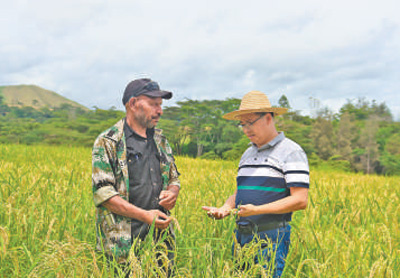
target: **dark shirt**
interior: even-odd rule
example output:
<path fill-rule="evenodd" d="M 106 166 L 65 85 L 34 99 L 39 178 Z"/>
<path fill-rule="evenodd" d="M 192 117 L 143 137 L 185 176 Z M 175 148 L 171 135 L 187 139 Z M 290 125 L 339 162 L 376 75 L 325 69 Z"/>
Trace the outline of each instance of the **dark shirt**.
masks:
<path fill-rule="evenodd" d="M 162 189 L 162 182 L 160 164 L 160 157 L 154 138 L 154 129 L 148 129 L 146 133 L 147 139 L 141 136 L 131 129 L 129 125 L 125 122 L 124 129 L 126 143 L 129 180 L 129 202 L 140 208 L 147 210 L 156 209 L 160 209 L 158 197 Z M 143 239 L 146 235 L 149 226 L 141 221 L 132 218 L 132 235 L 134 238 L 138 236 Z"/>

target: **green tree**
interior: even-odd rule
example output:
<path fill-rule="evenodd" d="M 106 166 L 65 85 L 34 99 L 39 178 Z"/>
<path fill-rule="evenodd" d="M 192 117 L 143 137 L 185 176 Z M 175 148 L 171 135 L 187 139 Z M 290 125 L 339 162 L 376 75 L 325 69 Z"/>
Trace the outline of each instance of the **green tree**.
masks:
<path fill-rule="evenodd" d="M 334 140 L 334 135 L 332 123 L 332 113 L 327 109 L 323 109 L 318 112 L 318 116 L 313 125 L 311 133 L 311 137 L 313 140 L 315 149 L 318 156 L 323 159 L 328 160 L 332 156 L 334 152 L 334 148 L 333 144 Z"/>
<path fill-rule="evenodd" d="M 388 154 L 393 155 L 400 155 L 400 133 L 394 133 L 396 134 L 392 134 L 388 139 L 385 146 L 385 150 Z"/>
<path fill-rule="evenodd" d="M 291 106 L 290 106 L 288 98 L 287 99 L 286 95 L 283 94 L 278 101 L 279 106 L 285 108 L 291 109 Z"/>
<path fill-rule="evenodd" d="M 340 114 L 344 114 L 346 112 L 350 114 L 354 115 L 356 120 L 367 120 L 370 116 L 374 115 L 381 120 L 386 121 L 392 121 L 392 116 L 390 111 L 385 103 L 378 104 L 374 99 L 371 104 L 369 101 L 364 98 L 359 98 L 355 101 L 347 100 L 347 103 L 340 108 Z"/>
<path fill-rule="evenodd" d="M 169 118 L 163 117 L 160 121 L 157 127 L 163 130 L 163 132 L 166 136 L 176 155 L 180 155 L 183 154 L 182 151 L 184 144 L 188 142 L 190 134 L 191 131 L 189 127 L 183 125 L 179 125 L 179 121 L 174 120 Z"/>
<path fill-rule="evenodd" d="M 199 158 L 204 152 L 215 151 L 217 146 L 221 147 L 220 143 L 223 143 L 223 130 L 230 126 L 234 126 L 235 122 L 224 120 L 221 116 L 229 111 L 236 110 L 239 104 L 239 101 L 235 99 L 228 99 L 227 101 L 213 100 L 197 101 L 199 100 L 187 100 L 178 102 L 179 108 L 181 115 L 181 120 L 179 124 L 186 127 L 190 132 L 190 142 L 195 143 L 197 148 L 196 155 Z"/>
<path fill-rule="evenodd" d="M 392 120 L 392 115 L 389 109 L 385 103 L 384 102 L 379 104 L 374 100 L 373 99 L 371 106 L 370 111 L 371 109 L 371 115 L 374 115 L 378 117 L 380 121 L 384 121 L 391 122 Z"/>
<path fill-rule="evenodd" d="M 379 165 L 379 152 L 378 150 L 379 146 L 376 139 L 376 135 L 379 128 L 379 123 L 376 116 L 372 116 L 365 122 L 365 126 L 361 131 L 360 137 L 358 141 L 358 148 L 356 151 L 356 161 L 355 165 L 358 170 L 361 170 L 368 174 L 372 173 Z"/>
<path fill-rule="evenodd" d="M 387 140 L 385 146 L 384 151 L 380 158 L 380 163 L 382 164 L 383 168 L 383 172 L 386 174 L 395 174 L 400 175 L 400 133 L 395 133 L 390 136 Z"/>
<path fill-rule="evenodd" d="M 352 142 L 356 136 L 355 131 L 355 125 L 353 120 L 353 116 L 346 112 L 342 114 L 340 119 L 339 124 L 337 131 L 337 139 L 336 154 L 340 156 L 343 159 L 352 162 L 353 160 L 353 153 Z"/>

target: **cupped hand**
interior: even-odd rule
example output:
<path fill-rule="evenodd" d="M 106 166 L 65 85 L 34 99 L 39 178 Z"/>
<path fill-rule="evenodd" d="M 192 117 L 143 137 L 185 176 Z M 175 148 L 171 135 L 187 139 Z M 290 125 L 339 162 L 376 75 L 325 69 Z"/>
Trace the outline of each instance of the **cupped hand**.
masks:
<path fill-rule="evenodd" d="M 225 209 L 213 207 L 205 206 L 203 206 L 202 209 L 206 211 L 207 211 L 207 215 L 213 218 L 217 219 L 221 219 L 225 217 L 230 214 L 230 211 Z"/>

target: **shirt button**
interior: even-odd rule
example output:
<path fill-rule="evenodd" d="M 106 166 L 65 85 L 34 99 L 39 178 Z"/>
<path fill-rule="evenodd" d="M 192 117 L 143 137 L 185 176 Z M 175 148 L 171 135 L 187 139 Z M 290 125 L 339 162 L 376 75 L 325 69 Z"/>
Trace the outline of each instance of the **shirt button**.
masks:
<path fill-rule="evenodd" d="M 131 159 L 129 159 L 128 162 L 131 163 Z"/>
<path fill-rule="evenodd" d="M 153 168 L 151 168 L 150 171 L 153 171 Z"/>

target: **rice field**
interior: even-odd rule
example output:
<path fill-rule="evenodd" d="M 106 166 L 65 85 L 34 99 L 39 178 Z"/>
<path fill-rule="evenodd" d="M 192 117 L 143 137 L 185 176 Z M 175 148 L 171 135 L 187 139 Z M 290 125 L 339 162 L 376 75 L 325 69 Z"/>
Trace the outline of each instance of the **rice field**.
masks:
<path fill-rule="evenodd" d="M 91 149 L 79 148 L 40 146 L 0 145 L 0 277 L 113 277 L 114 270 L 108 266 L 103 255 L 95 250 L 94 206 L 92 199 L 91 176 Z M 399 277 L 400 269 L 400 177 L 391 177 L 333 172 L 311 169 L 311 186 L 308 209 L 294 213 L 292 224 L 292 243 L 283 277 Z M 234 224 L 233 216 L 220 221 L 212 220 L 201 209 L 202 205 L 222 205 L 226 198 L 234 192 L 237 163 L 227 161 L 209 161 L 178 157 L 177 163 L 181 176 L 182 188 L 177 205 L 173 211 L 181 230 L 177 230 L 176 277 L 251 277 L 257 270 L 257 266 L 244 273 L 236 271 L 231 252 Z M 145 251 L 141 263 L 141 272 L 135 276 L 151 276 L 150 268 L 152 249 Z"/>

